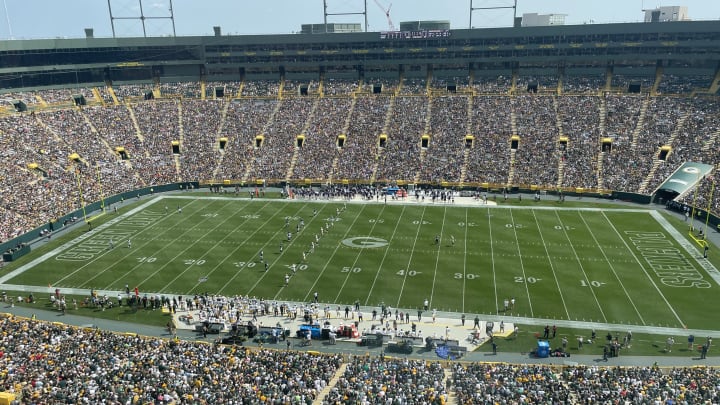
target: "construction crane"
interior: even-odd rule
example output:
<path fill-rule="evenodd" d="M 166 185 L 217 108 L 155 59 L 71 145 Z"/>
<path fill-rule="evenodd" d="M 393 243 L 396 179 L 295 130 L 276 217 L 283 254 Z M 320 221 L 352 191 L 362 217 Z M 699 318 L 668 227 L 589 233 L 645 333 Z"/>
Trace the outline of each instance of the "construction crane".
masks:
<path fill-rule="evenodd" d="M 389 31 L 395 31 L 395 27 L 390 16 L 390 10 L 392 6 L 390 3 L 386 10 L 386 8 L 378 1 L 380 0 L 374 0 L 375 4 L 382 10 L 385 15 L 387 19 Z"/>

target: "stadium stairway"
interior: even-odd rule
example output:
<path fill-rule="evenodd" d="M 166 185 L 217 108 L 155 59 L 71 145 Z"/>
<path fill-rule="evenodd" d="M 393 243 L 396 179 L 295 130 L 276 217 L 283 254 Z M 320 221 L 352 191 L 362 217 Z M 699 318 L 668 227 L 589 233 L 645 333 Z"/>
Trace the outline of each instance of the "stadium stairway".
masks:
<path fill-rule="evenodd" d="M 612 85 L 612 68 L 613 67 L 609 66 L 606 68 L 605 77 L 605 84 L 604 88 L 600 93 L 604 91 L 608 91 L 611 89 Z"/>
<path fill-rule="evenodd" d="M 445 402 L 445 405 L 457 405 L 458 402 L 455 390 L 450 388 L 449 384 L 452 379 L 452 372 L 449 368 L 444 368 L 444 373 L 445 377 L 443 381 L 443 384 L 446 388 L 448 395 L 447 402 Z"/>
<path fill-rule="evenodd" d="M 183 116 L 183 112 L 182 103 L 177 103 L 178 112 L 178 116 L 179 148 L 179 152 L 182 153 L 184 146 L 184 135 Z M 180 158 L 180 154 L 175 154 L 174 159 L 176 172 L 178 176 L 178 179 L 180 179 L 181 173 Z"/>
<path fill-rule="evenodd" d="M 98 88 L 97 87 L 93 87 L 91 90 L 92 93 L 95 99 L 100 105 L 104 107 L 106 104 L 105 105 L 105 101 L 102 97 Z"/>
<path fill-rule="evenodd" d="M 126 104 L 126 107 L 129 113 L 133 127 L 135 131 L 136 136 L 141 143 L 144 143 L 144 138 L 141 130 L 140 129 L 136 116 L 133 109 L 131 108 L 129 104 Z M 150 151 L 146 150 L 146 156 L 149 156 L 149 152 Z"/>
<path fill-rule="evenodd" d="M 557 97 L 553 96 L 552 98 L 553 102 L 553 107 L 555 111 L 556 124 L 556 128 L 558 132 L 557 139 L 564 137 L 563 122 L 563 116 L 560 112 Z M 558 175 L 556 187 L 561 188 L 563 184 L 564 176 L 565 160 L 559 157 L 558 162 Z"/>
<path fill-rule="evenodd" d="M 391 97 L 390 101 L 385 117 L 382 129 L 380 134 L 386 134 L 391 122 L 392 122 L 395 104 L 395 97 Z M 371 183 L 375 182 L 377 178 L 377 172 L 381 158 L 386 149 L 378 147 L 374 165 L 372 171 L 371 179 Z"/>
<path fill-rule="evenodd" d="M 710 137 L 705 141 L 701 149 L 704 152 L 708 152 L 715 144 L 720 134 L 720 127 L 719 129 L 711 133 Z"/>
<path fill-rule="evenodd" d="M 510 152 L 509 166 L 508 177 L 506 184 L 508 185 L 512 185 L 514 178 L 515 173 L 516 149 L 511 149 Z M 511 111 L 510 118 L 511 133 L 514 135 L 517 135 L 517 117 L 514 111 Z"/>
<path fill-rule="evenodd" d="M 651 169 L 646 177 L 640 185 L 638 191 L 641 193 L 646 194 L 650 183 L 654 178 L 658 168 L 664 161 L 659 159 L 657 153 L 654 157 L 653 162 Z M 670 136 L 663 145 L 672 145 L 679 134 L 680 130 L 683 128 L 685 121 L 689 118 L 689 113 L 685 112 L 678 120 Z"/>
<path fill-rule="evenodd" d="M 318 96 L 313 102 L 310 113 L 307 116 L 301 130 L 301 135 L 306 135 L 315 116 L 319 105 L 320 98 Z M 288 182 L 292 179 L 295 166 L 296 165 L 301 148 L 295 147 L 293 153 L 288 170 L 285 177 L 285 181 Z"/>
<path fill-rule="evenodd" d="M 657 91 L 662 80 L 664 70 L 663 66 L 659 65 L 656 68 L 656 70 L 655 79 L 650 91 L 650 94 L 653 96 L 657 95 Z"/>
<path fill-rule="evenodd" d="M 602 138 L 606 136 L 607 109 L 607 105 L 605 97 L 600 97 L 599 112 L 599 119 L 598 132 L 600 136 L 599 142 L 602 142 Z M 604 189 L 604 183 L 602 175 L 603 171 L 603 159 L 605 154 L 602 150 L 602 145 L 601 143 L 596 159 L 597 164 L 596 167 L 596 173 L 597 185 L 598 189 Z"/>
<path fill-rule="evenodd" d="M 467 110 L 466 123 L 467 135 L 472 136 L 473 112 L 473 97 L 469 96 L 467 99 Z M 467 177 L 468 164 L 470 157 L 471 148 L 465 148 L 464 153 L 459 182 L 464 183 Z M 474 148 L 474 142 L 473 145 Z"/>
<path fill-rule="evenodd" d="M 268 119 L 265 123 L 259 135 L 267 133 L 267 131 L 274 123 L 275 118 L 281 106 L 282 102 L 277 102 L 273 111 Z M 254 166 L 252 163 L 253 159 L 253 155 L 251 154 L 246 158 L 245 167 L 245 172 L 243 173 L 241 181 L 246 184 L 250 175 Z"/>
<path fill-rule="evenodd" d="M 114 105 L 119 105 L 120 103 L 112 87 L 113 86 L 108 85 L 106 88 L 107 91 L 113 101 Z"/>
<path fill-rule="evenodd" d="M 647 96 L 643 101 L 640 109 L 640 113 L 634 129 L 632 133 L 632 139 L 631 144 L 632 148 L 636 148 L 638 139 L 643 126 L 650 100 Z"/>
<path fill-rule="evenodd" d="M 345 121 L 342 128 L 341 133 L 346 135 L 348 132 L 354 112 L 356 107 L 357 101 L 357 97 L 352 97 L 351 105 L 346 116 Z M 343 151 L 340 147 L 339 149 L 339 153 L 335 155 L 331 167 L 330 171 L 328 175 L 328 182 L 332 183 L 334 176 L 337 171 L 338 164 Z"/>
<path fill-rule="evenodd" d="M 433 98 L 429 96 L 427 103 L 425 120 L 423 133 L 421 135 L 429 135 L 431 130 L 432 130 L 431 125 L 432 110 L 433 102 Z M 421 148 L 421 151 L 419 159 L 419 165 L 420 169 L 415 173 L 414 179 L 414 183 L 417 184 L 419 183 L 422 172 L 423 165 L 425 160 L 428 153 L 428 150 L 432 142 L 432 137 L 430 143 L 427 148 Z"/>
<path fill-rule="evenodd" d="M 215 180 L 221 167 L 224 156 L 224 149 L 220 149 L 219 140 L 222 134 L 227 117 L 227 113 L 231 102 L 225 102 L 221 111 L 220 123 L 217 128 L 216 135 L 215 139 L 218 140 L 214 145 L 213 149 L 219 153 L 220 155 L 217 161 L 217 165 L 213 171 L 212 177 L 214 181 Z"/>
<path fill-rule="evenodd" d="M 338 380 L 343 376 L 347 368 L 347 363 L 342 363 L 338 369 L 335 374 L 327 384 L 323 390 L 318 394 L 317 398 L 313 401 L 312 405 L 322 405 L 325 398 L 337 384 Z"/>

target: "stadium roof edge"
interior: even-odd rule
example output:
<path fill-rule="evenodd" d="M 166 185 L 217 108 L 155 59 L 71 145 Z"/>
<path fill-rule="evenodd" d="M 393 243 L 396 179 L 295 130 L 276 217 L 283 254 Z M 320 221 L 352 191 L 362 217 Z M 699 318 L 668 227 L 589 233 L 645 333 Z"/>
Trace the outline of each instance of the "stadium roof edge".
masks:
<path fill-rule="evenodd" d="M 329 43 L 339 43 L 363 41 L 368 42 L 381 41 L 379 32 L 363 32 L 359 33 L 295 34 L 243 35 L 201 36 L 152 37 L 93 38 L 65 38 L 14 40 L 0 41 L 0 52 L 7 51 L 37 49 L 48 49 L 141 46 L 172 46 L 183 45 L 187 46 L 218 45 L 230 42 L 237 44 L 285 44 L 318 42 Z M 472 38 L 490 38 L 497 37 L 512 38 L 551 35 L 555 36 L 570 35 L 614 34 L 618 33 L 637 34 L 660 32 L 668 33 L 689 32 L 720 32 L 720 19 L 711 21 L 692 21 L 649 23 L 631 23 L 564 25 L 541 27 L 519 27 L 464 29 L 450 29 L 451 37 L 455 39 Z"/>

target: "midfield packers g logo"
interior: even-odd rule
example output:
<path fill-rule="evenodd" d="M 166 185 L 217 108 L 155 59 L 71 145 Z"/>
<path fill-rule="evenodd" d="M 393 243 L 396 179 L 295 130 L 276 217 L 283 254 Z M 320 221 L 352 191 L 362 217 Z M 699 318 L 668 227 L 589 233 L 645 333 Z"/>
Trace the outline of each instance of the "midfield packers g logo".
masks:
<path fill-rule="evenodd" d="M 346 246 L 356 248 L 378 248 L 386 246 L 389 244 L 387 240 L 381 238 L 369 237 L 354 237 L 352 238 L 345 239 L 341 242 Z"/>

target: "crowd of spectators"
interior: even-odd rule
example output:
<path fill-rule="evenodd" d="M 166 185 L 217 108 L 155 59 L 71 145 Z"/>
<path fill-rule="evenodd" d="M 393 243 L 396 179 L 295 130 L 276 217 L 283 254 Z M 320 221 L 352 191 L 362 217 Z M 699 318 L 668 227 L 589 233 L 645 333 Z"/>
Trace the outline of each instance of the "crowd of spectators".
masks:
<path fill-rule="evenodd" d="M 621 191 L 637 191 L 650 172 L 654 161 L 657 157 L 661 147 L 667 144 L 673 131 L 688 107 L 687 103 L 673 98 L 650 98 L 647 109 L 644 115 L 644 119 L 640 121 L 641 113 L 630 122 L 630 128 L 623 137 L 618 137 L 621 142 L 613 142 L 612 152 L 603 155 L 603 176 L 605 188 Z"/>
<path fill-rule="evenodd" d="M 556 368 L 546 365 L 477 364 L 453 364 L 452 385 L 459 404 L 496 403 L 685 403 L 716 403 L 720 397 L 720 372 L 711 368 L 691 367 L 664 369 L 656 367 L 619 367 L 575 366 Z"/>
<path fill-rule="evenodd" d="M 513 183 L 523 185 L 547 185 L 553 187 L 558 185 L 558 167 L 561 156 L 558 141 L 559 136 L 558 132 L 556 108 L 554 98 L 549 96 L 520 95 L 511 99 L 511 105 L 515 118 L 517 134 L 519 138 L 518 148 L 515 154 L 514 173 Z"/>
<path fill-rule="evenodd" d="M 384 181 L 413 180 L 420 167 L 421 138 L 425 133 L 428 120 L 428 97 L 397 97 L 392 107 L 393 118 L 390 122 L 387 132 L 387 145 L 378 157 L 378 164 L 376 179 Z"/>
<path fill-rule="evenodd" d="M 676 170 L 685 162 L 690 161 L 714 165 L 716 154 L 712 146 L 715 139 L 712 135 L 720 132 L 720 117 L 715 113 L 720 106 L 716 99 L 695 99 L 687 105 L 687 116 L 672 142 L 670 152 L 665 160 L 660 162 L 649 183 L 647 189 L 650 193 L 655 190 Z M 707 207 L 707 202 L 701 194 L 702 201 L 700 206 Z M 700 134 L 706 134 L 709 136 L 697 136 Z"/>
<path fill-rule="evenodd" d="M 148 81 L 144 83 L 129 84 L 113 85 L 112 88 L 115 95 L 120 102 L 127 101 L 131 98 L 143 98 L 148 93 L 153 91 L 154 85 L 152 82 Z"/>
<path fill-rule="evenodd" d="M 4 391 L 14 395 L 16 403 L 159 403 L 273 403 L 309 404 L 316 400 L 325 404 L 368 403 L 446 404 L 454 397 L 458 404 L 507 403 L 716 403 L 720 400 L 720 371 L 704 367 L 609 367 L 578 365 L 522 365 L 498 363 L 443 362 L 378 356 L 347 356 L 289 350 L 249 349 L 237 346 L 113 333 L 87 327 L 82 328 L 3 315 L 0 324 L 4 333 L 0 335 L 0 385 Z M 256 309 L 272 311 L 274 307 L 252 304 Z M 338 373 L 344 363 L 345 371 Z"/>
<path fill-rule="evenodd" d="M 605 88 L 606 81 L 606 77 L 603 71 L 603 73 L 595 75 L 567 75 L 563 77 L 562 84 L 563 94 L 598 94 L 599 91 Z"/>
<path fill-rule="evenodd" d="M 433 89 L 438 90 L 443 90 L 447 91 L 449 86 L 455 86 L 456 92 L 465 89 L 469 87 L 469 76 L 438 76 L 434 75 L 429 86 Z M 436 74 L 440 72 L 434 72 Z"/>
<path fill-rule="evenodd" d="M 193 98 L 201 98 L 200 89 L 200 83 L 196 82 L 163 82 L 157 87 L 159 88 L 161 97 L 170 97 Z"/>
<path fill-rule="evenodd" d="M 341 151 L 334 178 L 339 179 L 371 179 L 376 162 L 376 157 L 378 153 L 379 136 L 383 133 L 385 123 L 391 101 L 390 97 L 373 97 L 366 96 L 357 98 L 353 109 L 353 113 L 346 134 L 347 138 Z"/>
<path fill-rule="evenodd" d="M 298 140 L 298 136 L 302 135 L 311 116 L 316 110 L 318 99 L 314 98 L 289 98 L 281 101 L 279 108 L 264 130 L 265 137 L 261 149 L 252 155 L 252 159 L 249 163 L 250 167 L 249 179 L 285 179 L 288 173 Z"/>
<path fill-rule="evenodd" d="M 245 81 L 242 90 L 242 96 L 249 97 L 275 97 L 278 95 L 280 86 L 279 81 L 275 80 L 255 80 L 251 81 Z"/>
<path fill-rule="evenodd" d="M 611 85 L 612 90 L 620 92 L 629 91 L 630 85 L 640 85 L 640 93 L 649 93 L 655 82 L 655 78 L 654 74 L 642 75 L 634 75 L 632 76 L 620 74 L 612 74 Z M 654 73 L 655 69 L 653 66 L 652 70 Z"/>
<path fill-rule="evenodd" d="M 510 139 L 512 135 L 511 116 L 509 109 L 510 98 L 505 96 L 478 96 L 472 98 L 471 119 L 471 128 L 470 133 L 474 136 L 473 145 L 467 163 L 467 172 L 465 182 L 485 182 L 497 184 L 505 184 L 509 181 L 510 159 L 511 154 L 510 147 Z"/>
<path fill-rule="evenodd" d="M 338 136 L 345 133 L 348 123 L 348 118 L 353 115 L 351 110 L 352 100 L 348 98 L 324 98 L 319 101 L 312 118 L 305 133 L 305 139 L 302 147 L 298 149 L 297 159 L 293 172 L 293 178 L 326 180 L 333 175 L 333 163 L 336 163 L 340 153 L 338 146 Z"/>
<path fill-rule="evenodd" d="M 220 135 L 228 139 L 227 145 L 218 165 L 218 171 L 217 178 L 241 180 L 245 173 L 248 165 L 256 153 L 263 153 L 256 147 L 256 137 L 265 134 L 265 128 L 272 118 L 278 105 L 278 100 L 257 100 L 243 99 L 231 102 L 227 109 L 226 117 Z"/>
<path fill-rule="evenodd" d="M 407 78 L 402 82 L 402 86 L 400 90 L 400 95 L 409 95 L 426 94 L 426 85 L 427 81 L 423 78 Z"/>
<path fill-rule="evenodd" d="M 107 332 L 93 329 L 68 327 L 58 323 L 46 323 L 3 316 L 0 320 L 4 333 L 0 337 L 2 363 L 0 370 L 0 380 L 5 391 L 14 394 L 20 403 L 236 403 L 240 399 L 249 403 L 280 403 L 311 404 L 335 374 L 341 363 L 339 356 L 265 350 L 252 351 L 241 348 L 177 340 L 168 340 Z"/>
<path fill-rule="evenodd" d="M 461 182 L 461 171 L 464 165 L 465 147 L 465 138 L 468 133 L 468 97 L 440 97 L 432 99 L 429 132 L 430 137 L 425 158 L 420 169 L 420 182 Z"/>
<path fill-rule="evenodd" d="M 235 180 L 276 179 L 361 180 L 442 182 L 458 182 L 575 187 L 637 192 L 641 185 L 650 193 L 686 160 L 715 164 L 714 148 L 720 125 L 715 113 L 720 106 L 713 97 L 651 97 L 647 94 L 590 93 L 584 91 L 603 84 L 604 76 L 592 78 L 564 77 L 563 88 L 577 90 L 566 96 L 520 93 L 509 97 L 510 77 L 476 78 L 472 85 L 479 95 L 451 94 L 428 98 L 425 93 L 426 79 L 406 78 L 400 95 L 389 97 L 387 93 L 399 85 L 398 80 L 368 79 L 360 92 L 356 81 L 336 79 L 323 84 L 325 91 L 343 96 L 268 98 L 277 94 L 280 82 L 271 80 L 242 83 L 244 98 L 231 100 L 166 99 L 77 107 L 3 116 L 0 120 L 2 168 L 4 211 L 2 241 L 80 207 L 78 183 L 83 191 L 83 204 L 100 200 L 104 195 L 182 180 Z M 93 97 L 90 89 L 40 90 L 36 92 L 48 103 L 78 93 Z M 152 90 L 152 83 L 114 86 L 121 100 Z M 166 83 L 158 86 L 174 94 L 199 88 L 198 84 Z M 671 146 L 667 159 L 656 163 L 660 146 Z M 5 93 L 3 97 L 35 99 L 34 93 Z M 239 82 L 208 83 L 211 87 L 240 88 Z M 600 137 L 612 139 L 612 149 L 601 152 Z M 520 86 L 542 79 L 529 76 L 517 79 Z M 668 75 L 661 80 L 671 89 L 678 80 Z M 510 150 L 510 137 L 519 136 L 518 150 Z M 383 85 L 382 94 L 370 94 L 376 85 Z M 429 135 L 427 149 L 420 144 L 423 135 Z M 342 149 L 338 147 L 338 135 L 346 135 Z M 388 140 L 379 148 L 379 135 L 385 134 Z M 713 197 L 712 207 L 720 208 L 720 198 Z M 305 135 L 302 147 L 298 148 L 297 135 Z M 633 82 L 635 78 L 619 77 L 618 82 Z M 98 88 L 102 97 L 107 101 L 107 89 Z M 464 141 L 467 133 L 475 137 L 471 144 Z M 305 83 L 288 81 L 288 89 Z M 15 205 L 16 195 L 23 195 L 23 202 Z M 222 151 L 218 139 L 228 138 Z M 73 162 L 68 157 L 75 152 L 80 158 Z M 173 142 L 179 142 L 177 154 L 173 152 Z M 436 79 L 430 86 L 446 83 Z M 292 156 L 297 158 L 291 172 Z M 414 88 L 418 93 L 404 94 Z"/>
<path fill-rule="evenodd" d="M 180 106 L 179 101 L 156 100 L 148 102 L 138 103 L 132 106 L 139 131 L 142 136 L 142 143 L 145 155 L 148 159 L 146 167 L 154 175 L 160 179 L 166 178 L 170 182 L 177 181 L 178 177 L 172 147 L 172 142 L 181 142 L 179 115 Z"/>
<path fill-rule="evenodd" d="M 206 82 L 205 87 L 205 94 L 206 98 L 214 98 L 216 89 L 219 88 L 223 90 L 223 97 L 231 97 L 233 98 L 239 95 L 240 88 L 241 86 L 241 82 L 235 81 L 226 81 L 222 82 L 218 81 L 212 81 L 210 82 Z"/>
<path fill-rule="evenodd" d="M 695 90 L 706 90 L 711 86 L 713 78 L 712 75 L 704 75 L 686 76 L 680 77 L 672 74 L 668 74 L 663 76 L 658 86 L 658 94 L 681 94 L 688 95 Z"/>
<path fill-rule="evenodd" d="M 217 166 L 217 162 L 219 158 L 219 134 L 223 104 L 220 100 L 185 100 L 181 101 L 182 111 L 183 142 L 180 146 L 180 160 L 181 178 L 188 179 L 207 180 L 213 178 L 213 171 Z"/>
<path fill-rule="evenodd" d="M 471 85 L 478 94 L 506 94 L 510 91 L 512 84 L 512 76 L 496 75 L 498 76 L 476 76 Z"/>
<path fill-rule="evenodd" d="M 556 93 L 558 86 L 558 76 L 539 75 L 541 76 L 519 76 L 516 82 L 516 94 L 531 93 Z"/>
<path fill-rule="evenodd" d="M 323 81 L 323 93 L 328 96 L 349 95 L 353 93 L 357 90 L 358 86 L 358 81 L 346 80 L 330 78 Z"/>
<path fill-rule="evenodd" d="M 591 96 L 570 96 L 558 98 L 558 113 L 562 130 L 562 136 L 568 139 L 565 146 L 560 145 L 560 150 L 563 167 L 562 184 L 574 187 L 589 189 L 597 188 L 598 183 L 597 172 L 597 161 L 599 154 L 600 114 L 600 98 Z"/>
<path fill-rule="evenodd" d="M 401 359 L 384 359 L 358 356 L 349 359 L 346 370 L 323 400 L 323 404 L 427 404 L 438 405 L 447 403 L 448 397 L 448 390 L 446 390 L 444 368 L 437 362 L 427 362 L 423 360 Z"/>

